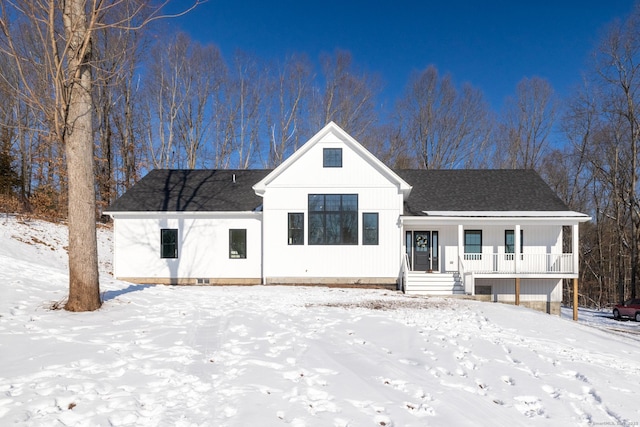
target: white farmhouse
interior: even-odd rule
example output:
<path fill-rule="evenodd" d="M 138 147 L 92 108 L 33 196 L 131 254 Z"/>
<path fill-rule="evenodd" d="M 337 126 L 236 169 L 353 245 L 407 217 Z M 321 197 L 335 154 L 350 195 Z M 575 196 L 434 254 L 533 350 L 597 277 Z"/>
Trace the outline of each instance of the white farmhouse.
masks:
<path fill-rule="evenodd" d="M 383 286 L 414 294 L 449 295 L 482 295 L 484 299 L 525 305 L 552 313 L 559 313 L 563 279 L 573 279 L 575 288 L 578 275 L 578 224 L 590 220 L 586 214 L 570 211 L 536 173 L 530 170 L 391 170 L 333 122 L 327 125 L 278 167 L 272 170 L 153 170 L 116 201 L 106 212 L 114 219 L 114 276 L 134 283 L 185 284 L 316 284 L 352 286 Z"/>

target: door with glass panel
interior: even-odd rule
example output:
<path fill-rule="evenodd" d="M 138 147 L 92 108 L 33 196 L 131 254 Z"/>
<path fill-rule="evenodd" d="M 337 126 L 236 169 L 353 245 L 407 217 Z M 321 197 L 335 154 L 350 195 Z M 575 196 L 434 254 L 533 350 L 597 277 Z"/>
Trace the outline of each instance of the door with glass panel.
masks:
<path fill-rule="evenodd" d="M 411 266 L 411 270 L 416 271 L 439 271 L 439 252 L 438 231 L 430 230 L 432 231 L 406 231 L 406 242 L 407 252 Z"/>

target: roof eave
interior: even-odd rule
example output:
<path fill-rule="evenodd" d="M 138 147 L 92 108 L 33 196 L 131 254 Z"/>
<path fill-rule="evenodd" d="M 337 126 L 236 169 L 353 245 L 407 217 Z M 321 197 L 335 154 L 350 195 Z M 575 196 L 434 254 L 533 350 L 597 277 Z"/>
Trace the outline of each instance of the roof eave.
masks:
<path fill-rule="evenodd" d="M 437 211 L 422 211 L 426 216 L 435 217 L 484 217 L 507 218 L 571 218 L 580 219 L 584 221 L 589 221 L 591 217 L 582 213 L 574 211 L 512 211 Z"/>
<path fill-rule="evenodd" d="M 103 214 L 108 215 L 112 218 L 119 216 L 123 217 L 130 216 L 146 216 L 150 217 L 162 215 L 175 216 L 200 216 L 217 217 L 240 216 L 262 216 L 262 205 L 261 205 L 250 211 L 104 211 Z"/>

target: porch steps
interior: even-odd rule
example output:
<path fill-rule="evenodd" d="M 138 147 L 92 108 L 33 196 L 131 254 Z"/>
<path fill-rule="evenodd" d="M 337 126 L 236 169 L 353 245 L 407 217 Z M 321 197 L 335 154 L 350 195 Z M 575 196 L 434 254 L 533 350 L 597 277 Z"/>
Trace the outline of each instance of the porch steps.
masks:
<path fill-rule="evenodd" d="M 405 285 L 405 294 L 422 295 L 465 295 L 464 288 L 461 281 L 459 273 L 432 273 L 412 271 L 407 274 L 407 282 Z"/>

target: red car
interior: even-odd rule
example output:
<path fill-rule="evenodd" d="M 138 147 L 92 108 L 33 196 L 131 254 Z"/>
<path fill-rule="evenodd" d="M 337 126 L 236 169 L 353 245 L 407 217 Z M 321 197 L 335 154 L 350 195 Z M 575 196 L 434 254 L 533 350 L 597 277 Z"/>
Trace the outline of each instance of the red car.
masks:
<path fill-rule="evenodd" d="M 616 319 L 620 319 L 623 317 L 627 317 L 635 320 L 640 322 L 640 299 L 631 299 L 626 301 L 622 304 L 615 305 L 613 311 L 613 317 Z"/>

